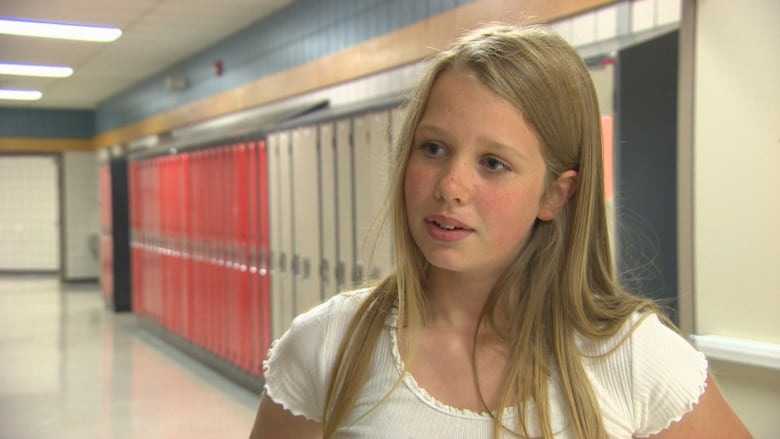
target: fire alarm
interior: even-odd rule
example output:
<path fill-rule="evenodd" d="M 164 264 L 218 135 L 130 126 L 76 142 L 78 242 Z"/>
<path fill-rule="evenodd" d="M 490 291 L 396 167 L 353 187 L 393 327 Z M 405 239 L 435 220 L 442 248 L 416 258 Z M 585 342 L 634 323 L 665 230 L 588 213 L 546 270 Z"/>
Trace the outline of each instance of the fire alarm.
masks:
<path fill-rule="evenodd" d="M 215 60 L 213 66 L 214 64 L 214 70 L 216 75 L 218 76 L 222 76 L 223 70 L 223 62 L 220 60 Z"/>

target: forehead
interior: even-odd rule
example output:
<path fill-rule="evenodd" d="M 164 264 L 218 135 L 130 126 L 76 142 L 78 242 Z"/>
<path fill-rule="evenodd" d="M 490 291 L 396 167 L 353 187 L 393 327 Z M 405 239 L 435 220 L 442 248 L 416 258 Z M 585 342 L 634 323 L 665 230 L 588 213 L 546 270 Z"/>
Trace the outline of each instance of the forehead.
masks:
<path fill-rule="evenodd" d="M 434 81 L 417 128 L 418 132 L 422 130 L 447 132 L 450 136 L 463 140 L 472 139 L 484 142 L 512 146 L 520 144 L 539 148 L 537 131 L 526 119 L 520 109 L 485 85 L 476 73 L 468 69 L 457 68 L 442 72 Z"/>

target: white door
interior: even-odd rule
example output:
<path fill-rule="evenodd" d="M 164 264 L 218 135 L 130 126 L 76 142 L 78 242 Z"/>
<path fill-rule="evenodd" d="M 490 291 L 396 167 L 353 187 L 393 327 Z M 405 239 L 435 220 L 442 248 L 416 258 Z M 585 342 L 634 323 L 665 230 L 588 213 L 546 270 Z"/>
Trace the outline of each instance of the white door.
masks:
<path fill-rule="evenodd" d="M 54 156 L 12 156 L 0 158 L 0 271 L 60 271 L 60 246 L 58 180 L 57 160 Z"/>

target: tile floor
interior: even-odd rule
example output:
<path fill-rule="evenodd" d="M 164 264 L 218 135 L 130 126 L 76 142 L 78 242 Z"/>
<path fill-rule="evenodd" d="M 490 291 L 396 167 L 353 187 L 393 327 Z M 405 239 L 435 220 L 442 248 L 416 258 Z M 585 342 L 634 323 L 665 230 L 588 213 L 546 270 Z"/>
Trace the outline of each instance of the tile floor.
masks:
<path fill-rule="evenodd" d="M 55 276 L 0 275 L 0 438 L 6 439 L 173 438 L 244 438 L 248 436 L 259 397 L 227 380 L 144 330 L 132 313 L 115 314 L 105 309 L 97 283 L 62 284 Z"/>

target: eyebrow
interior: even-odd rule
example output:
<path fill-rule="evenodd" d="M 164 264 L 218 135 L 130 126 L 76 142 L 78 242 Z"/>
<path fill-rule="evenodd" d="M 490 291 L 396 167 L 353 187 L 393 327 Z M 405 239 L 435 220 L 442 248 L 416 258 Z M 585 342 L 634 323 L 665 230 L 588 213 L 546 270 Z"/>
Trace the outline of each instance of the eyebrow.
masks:
<path fill-rule="evenodd" d="M 494 150 L 498 150 L 506 154 L 515 156 L 527 162 L 528 158 L 525 154 L 516 148 L 489 138 L 478 137 L 479 144 Z M 415 137 L 419 131 L 423 131 L 425 133 L 429 133 L 436 136 L 441 136 L 445 137 L 449 134 L 448 130 L 433 124 L 423 122 L 418 125 L 415 131 Z"/>

